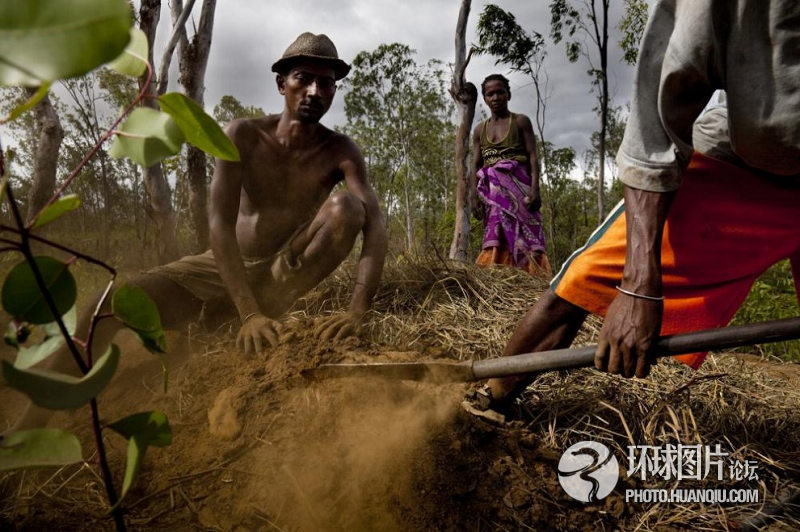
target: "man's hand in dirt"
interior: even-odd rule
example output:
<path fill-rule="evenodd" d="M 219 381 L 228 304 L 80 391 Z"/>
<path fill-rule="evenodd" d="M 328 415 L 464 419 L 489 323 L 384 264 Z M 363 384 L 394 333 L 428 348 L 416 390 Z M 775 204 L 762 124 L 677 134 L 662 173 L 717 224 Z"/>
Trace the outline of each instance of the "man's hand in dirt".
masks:
<path fill-rule="evenodd" d="M 324 341 L 338 341 L 349 336 L 359 335 L 361 328 L 361 323 L 363 319 L 363 314 L 359 314 L 352 312 L 344 312 L 335 314 L 317 321 L 315 325 L 315 336 Z"/>
<path fill-rule="evenodd" d="M 268 345 L 273 346 L 277 345 L 282 326 L 280 323 L 261 314 L 257 314 L 246 319 L 239 332 L 237 337 L 236 344 L 238 349 L 248 356 L 259 353 Z"/>
<path fill-rule="evenodd" d="M 595 356 L 595 367 L 602 371 L 607 371 L 612 374 L 620 374 L 627 378 L 634 376 L 644 379 L 649 373 L 652 360 L 650 350 L 660 331 L 663 312 L 663 302 L 638 298 L 620 293 L 609 306 L 605 321 L 599 335 L 598 346 Z"/>

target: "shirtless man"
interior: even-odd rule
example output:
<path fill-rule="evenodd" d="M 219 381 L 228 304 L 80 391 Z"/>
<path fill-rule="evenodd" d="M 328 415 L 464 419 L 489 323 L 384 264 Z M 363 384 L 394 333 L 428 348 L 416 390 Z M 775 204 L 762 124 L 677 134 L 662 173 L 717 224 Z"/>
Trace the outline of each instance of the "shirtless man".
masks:
<path fill-rule="evenodd" d="M 333 43 L 325 36 L 304 33 L 287 49 L 282 58 L 273 65 L 279 92 L 285 97 L 285 110 L 279 115 L 232 121 L 226 131 L 241 153 L 241 162 L 217 161 L 211 186 L 210 223 L 211 250 L 202 256 L 185 258 L 150 273 L 170 279 L 210 306 L 232 301 L 242 324 L 236 343 L 246 353 L 258 352 L 266 344 L 276 344 L 280 327 L 276 320 L 298 298 L 330 274 L 349 253 L 359 232 L 364 233 L 363 246 L 349 312 L 332 317 L 319 328 L 323 338 L 337 338 L 355 331 L 377 290 L 387 246 L 387 238 L 375 193 L 366 180 L 365 164 L 359 149 L 352 140 L 318 123 L 329 108 L 336 91 L 336 81 L 344 77 L 351 68 L 339 58 Z M 343 179 L 347 190 L 330 195 L 333 187 Z M 157 301 L 159 308 L 170 307 L 170 301 Z"/>
<path fill-rule="evenodd" d="M 211 250 L 201 255 L 190 256 L 146 272 L 130 282 L 144 289 L 158 306 L 164 329 L 178 329 L 211 310 L 231 319 L 237 312 L 241 322 L 236 345 L 247 354 L 259 353 L 267 344 L 276 345 L 280 329 L 279 317 L 298 298 L 330 274 L 350 252 L 359 233 L 363 231 L 363 244 L 349 311 L 333 315 L 315 329 L 322 339 L 337 339 L 356 331 L 377 290 L 387 248 L 387 235 L 374 190 L 367 182 L 364 159 L 353 140 L 318 123 L 329 108 L 336 91 L 336 81 L 346 76 L 350 69 L 327 36 L 304 33 L 287 49 L 282 58 L 273 65 L 279 92 L 286 98 L 282 114 L 232 121 L 226 132 L 240 150 L 241 162 L 217 161 L 211 186 L 210 221 Z M 94 337 L 93 352 L 102 353 L 121 326 L 117 320 L 101 320 Z M 50 411 L 30 406 L 13 430 L 42 426 L 50 418 Z M 50 360 L 50 369 L 63 372 L 75 371 L 67 353 L 56 353 Z M 347 189 L 330 194 L 335 185 L 343 180 Z M 78 330 L 87 330 L 89 316 L 85 316 Z"/>

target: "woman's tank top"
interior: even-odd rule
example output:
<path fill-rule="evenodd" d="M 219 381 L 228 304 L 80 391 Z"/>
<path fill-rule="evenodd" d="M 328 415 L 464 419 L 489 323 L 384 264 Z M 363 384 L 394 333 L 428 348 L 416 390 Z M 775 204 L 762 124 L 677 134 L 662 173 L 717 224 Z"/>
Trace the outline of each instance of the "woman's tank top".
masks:
<path fill-rule="evenodd" d="M 490 118 L 484 121 L 480 144 L 484 167 L 493 165 L 500 160 L 515 160 L 523 163 L 528 162 L 527 153 L 523 144 L 520 136 L 515 114 L 510 112 L 509 125 L 506 136 L 496 143 L 492 143 L 488 137 L 488 125 Z"/>

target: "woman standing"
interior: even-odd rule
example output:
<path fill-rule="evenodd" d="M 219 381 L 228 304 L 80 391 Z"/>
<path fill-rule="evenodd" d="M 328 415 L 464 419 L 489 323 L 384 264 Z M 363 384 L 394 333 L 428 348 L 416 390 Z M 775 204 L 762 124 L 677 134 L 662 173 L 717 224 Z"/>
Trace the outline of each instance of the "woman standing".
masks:
<path fill-rule="evenodd" d="M 473 145 L 476 195 L 473 199 L 473 215 L 484 222 L 482 251 L 475 262 L 480 265 L 502 264 L 515 266 L 537 276 L 550 277 L 552 273 L 545 251 L 545 243 L 540 206 L 539 176 L 535 137 L 530 119 L 526 115 L 509 112 L 508 105 L 511 95 L 509 81 L 501 74 L 492 74 L 484 80 L 481 87 L 484 100 L 491 112 L 491 117 L 476 126 L 473 135 Z"/>

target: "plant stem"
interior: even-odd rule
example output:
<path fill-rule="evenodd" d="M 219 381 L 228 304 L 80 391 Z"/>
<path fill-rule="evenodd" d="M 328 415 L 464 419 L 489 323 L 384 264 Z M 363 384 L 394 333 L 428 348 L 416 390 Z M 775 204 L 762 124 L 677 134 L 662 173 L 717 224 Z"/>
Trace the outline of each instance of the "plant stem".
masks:
<path fill-rule="evenodd" d="M 95 443 L 98 454 L 98 460 L 106 490 L 109 503 L 112 508 L 112 515 L 118 532 L 124 532 L 126 529 L 122 508 L 117 505 L 119 499 L 114 486 L 110 468 L 107 460 L 104 443 L 102 437 L 102 429 L 100 423 L 97 401 L 94 397 L 90 402 L 92 417 L 92 426 L 95 439 Z"/>
<path fill-rule="evenodd" d="M 34 222 L 42 211 L 56 201 L 77 176 L 82 169 L 88 162 L 99 150 L 105 141 L 109 139 L 115 132 L 117 127 L 121 122 L 125 116 L 133 110 L 136 105 L 141 101 L 149 90 L 153 72 L 152 66 L 146 61 L 146 65 L 148 73 L 146 81 L 136 98 L 131 102 L 112 124 L 105 133 L 84 157 L 73 171 L 64 181 L 48 202 L 44 206 L 32 219 L 31 223 L 25 228 L 30 230 Z"/>
<path fill-rule="evenodd" d="M 86 341 L 86 351 L 88 363 L 91 365 L 93 356 L 92 349 L 92 344 L 94 335 L 96 328 L 96 324 L 102 319 L 100 312 L 104 303 L 108 296 L 115 281 L 115 276 L 113 276 L 108 283 L 103 293 L 98 301 L 92 316 Z M 102 316 L 107 318 L 107 314 Z"/>
<path fill-rule="evenodd" d="M 67 329 L 51 295 L 46 285 L 33 256 L 28 236 L 28 230 L 22 229 L 19 232 L 21 240 L 19 249 L 23 254 L 30 267 L 39 288 L 48 306 L 48 308 L 54 317 L 60 331 L 66 342 L 68 348 L 78 366 L 84 375 L 87 374 L 90 368 L 82 358 L 73 340 L 71 335 Z M 19 228 L 25 228 L 24 224 L 13 194 L 12 186 L 9 185 L 6 190 L 9 205 L 15 220 Z"/>
<path fill-rule="evenodd" d="M 8 186 L 6 191 L 10 207 L 18 226 L 21 239 L 20 250 L 29 264 L 42 294 L 51 312 L 56 319 L 60 332 L 65 339 L 70 352 L 83 373 L 86 374 L 91 368 L 91 361 L 87 364 L 81 357 L 73 338 L 66 328 L 34 259 L 30 246 L 29 233 L 24 224 L 13 194 L 12 187 Z M 92 417 L 92 425 L 98 456 L 98 460 L 112 511 L 112 515 L 118 532 L 124 532 L 126 528 L 122 511 L 117 505 L 118 500 L 102 439 L 102 433 L 96 399 L 92 398 L 90 402 Z M 91 345 L 87 345 L 87 355 L 90 351 Z"/>

